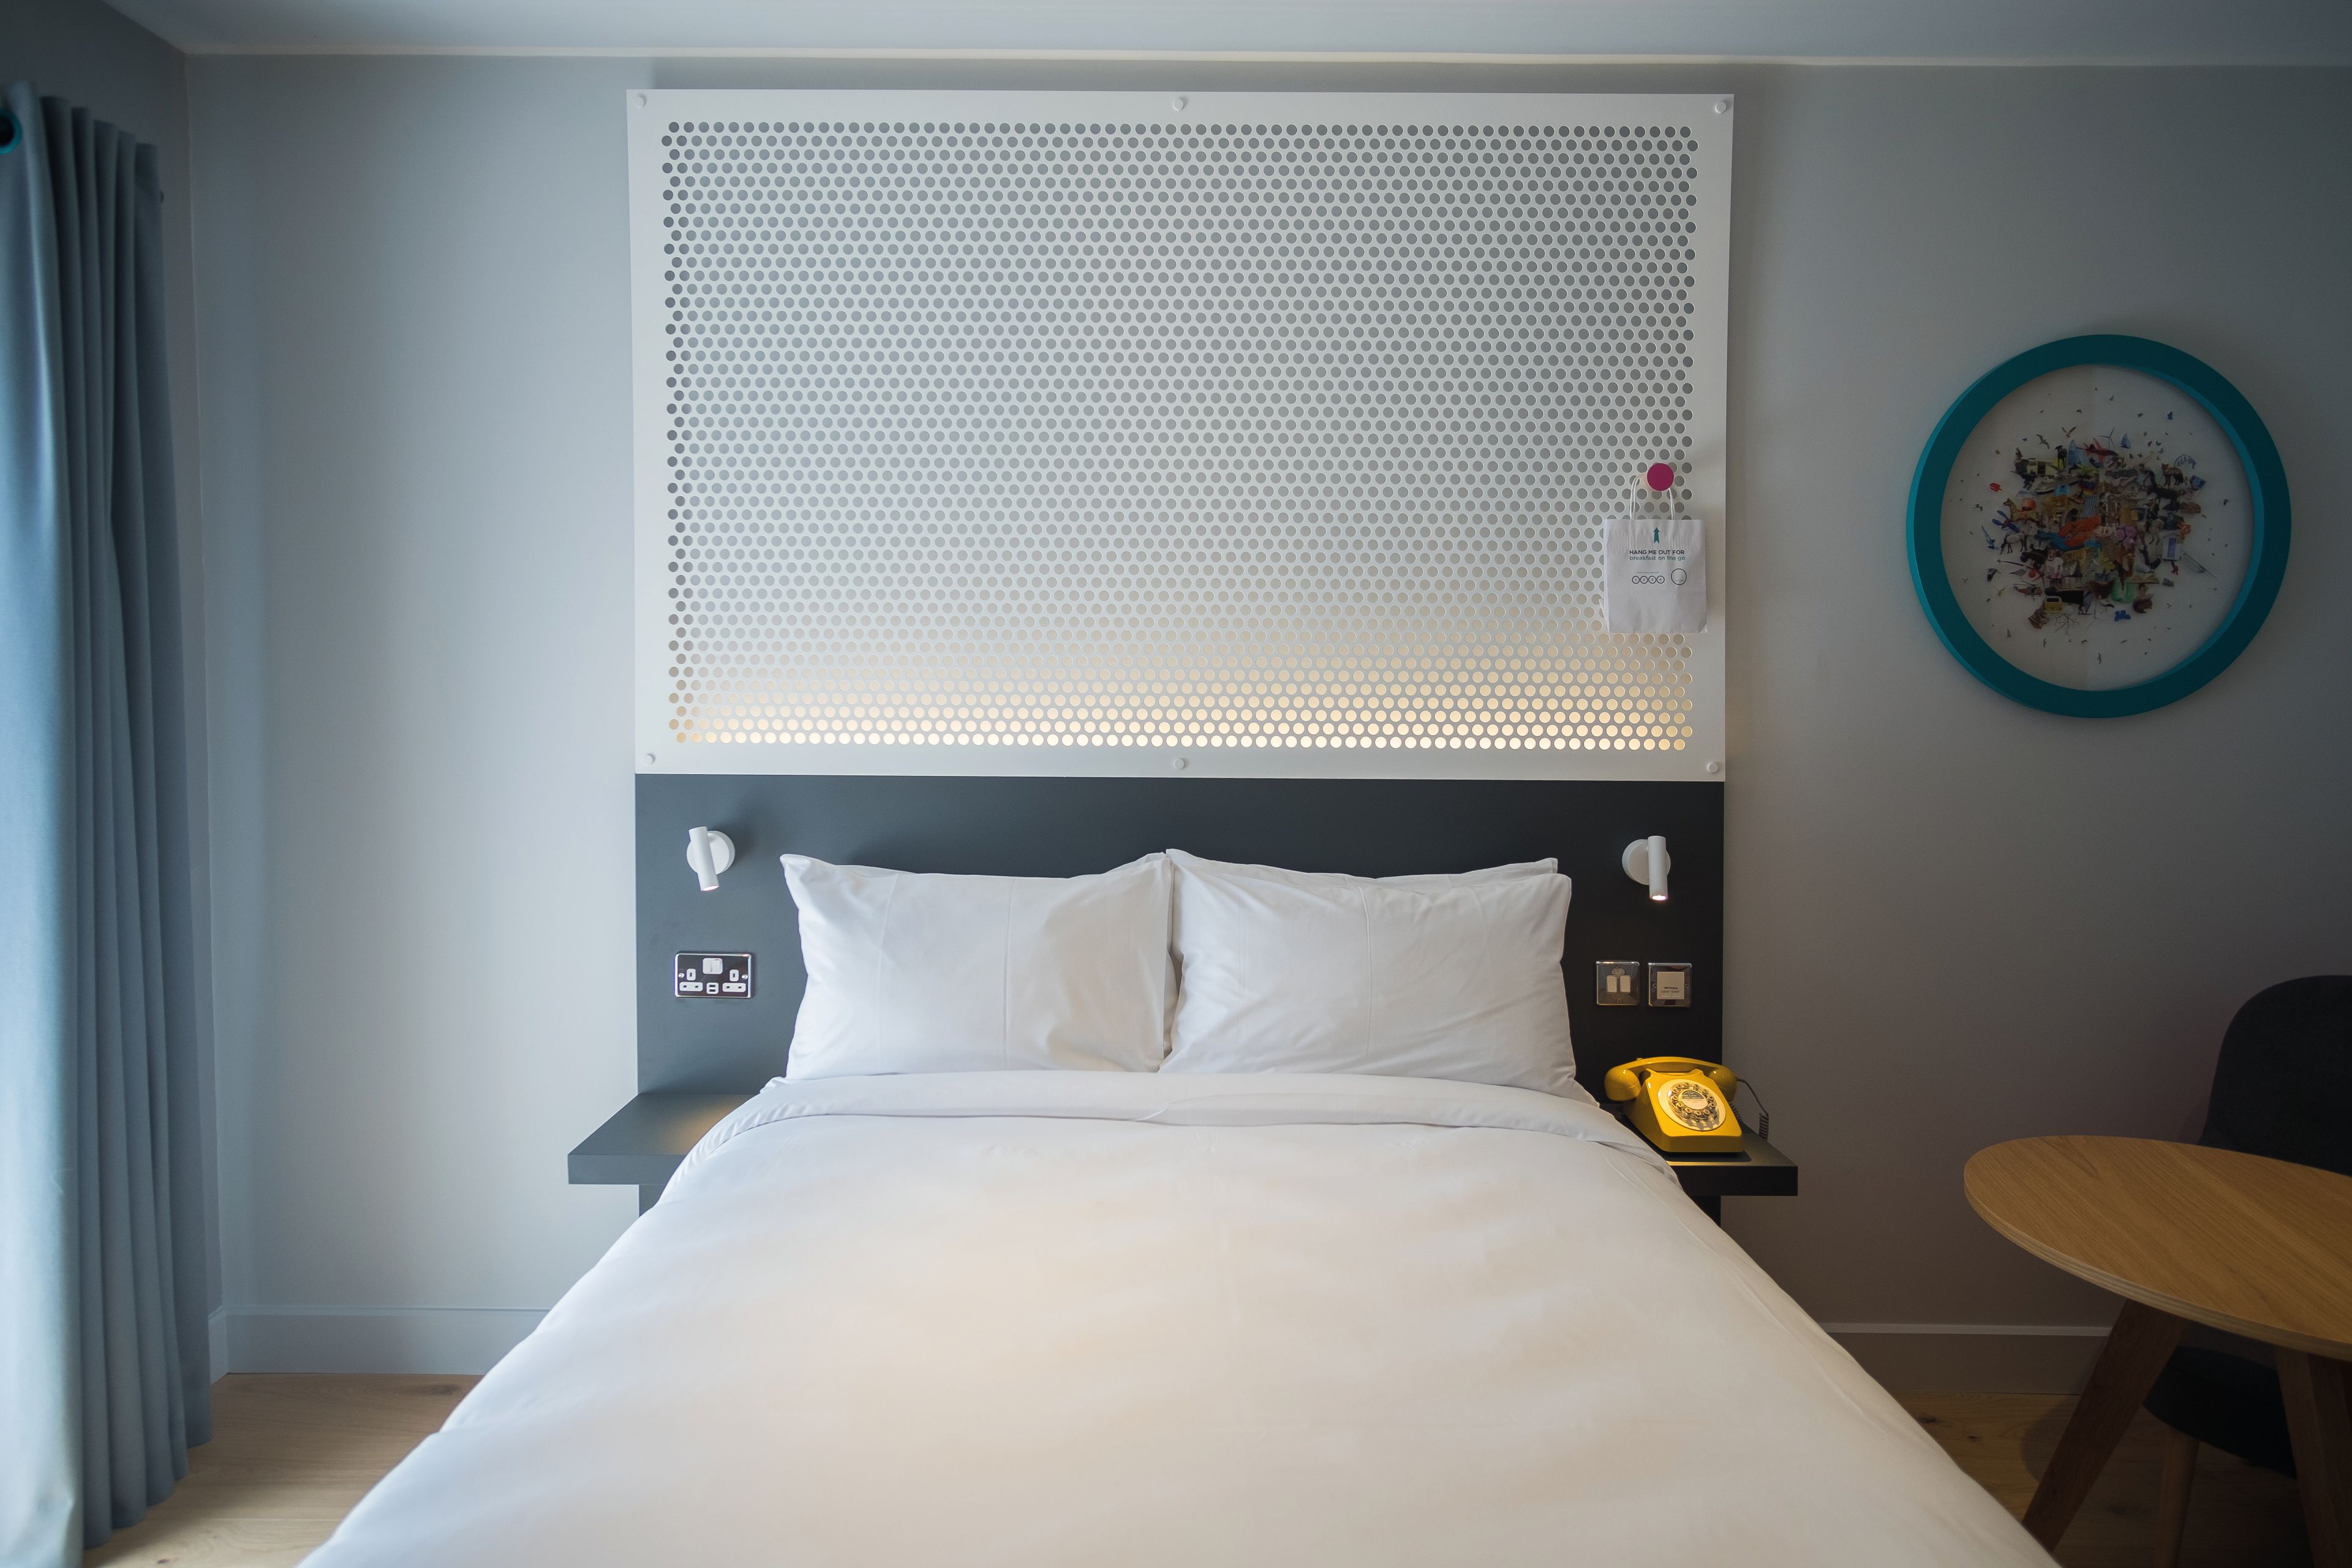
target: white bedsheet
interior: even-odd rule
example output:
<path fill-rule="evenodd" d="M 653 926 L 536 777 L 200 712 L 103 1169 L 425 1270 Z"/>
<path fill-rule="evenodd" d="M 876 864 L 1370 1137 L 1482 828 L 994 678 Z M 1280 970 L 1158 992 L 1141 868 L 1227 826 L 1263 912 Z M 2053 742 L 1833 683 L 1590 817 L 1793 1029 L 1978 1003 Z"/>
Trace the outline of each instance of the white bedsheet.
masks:
<path fill-rule="evenodd" d="M 1661 1161 L 1594 1105 L 1520 1089 L 1368 1077 L 1229 1077 L 1031 1071 L 776 1082 L 705 1139 L 661 1200 L 310 1561 L 313 1568 L 459 1568 L 474 1564 L 2048 1564 L 2049 1559 L 1747 1257 L 1677 1193 Z"/>

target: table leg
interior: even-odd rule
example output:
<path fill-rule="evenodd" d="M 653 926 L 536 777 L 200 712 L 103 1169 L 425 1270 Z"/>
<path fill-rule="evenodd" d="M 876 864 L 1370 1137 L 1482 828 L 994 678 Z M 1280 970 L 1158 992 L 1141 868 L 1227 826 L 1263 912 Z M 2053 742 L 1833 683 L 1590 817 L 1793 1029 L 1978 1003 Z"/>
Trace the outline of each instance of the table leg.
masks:
<path fill-rule="evenodd" d="M 2280 1347 L 2276 1359 L 2315 1568 L 2352 1568 L 2352 1364 Z"/>
<path fill-rule="evenodd" d="M 2156 1548 L 2151 1568 L 2178 1568 L 2200 1446 L 2199 1439 L 2177 1429 L 2167 1428 L 2160 1479 L 2156 1531 Z"/>
<path fill-rule="evenodd" d="M 2022 1521 L 2027 1531 L 2046 1549 L 2054 1549 L 2177 1344 L 2186 1326 L 2184 1321 L 2137 1302 L 2126 1300 Z"/>

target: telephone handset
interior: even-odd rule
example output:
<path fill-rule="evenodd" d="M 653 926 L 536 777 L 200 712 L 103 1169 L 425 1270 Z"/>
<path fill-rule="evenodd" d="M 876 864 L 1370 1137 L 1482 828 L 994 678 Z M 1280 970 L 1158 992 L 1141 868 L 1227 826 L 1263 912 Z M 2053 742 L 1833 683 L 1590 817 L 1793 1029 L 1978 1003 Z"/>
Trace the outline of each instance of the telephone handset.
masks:
<path fill-rule="evenodd" d="M 1654 1146 L 1668 1153 L 1738 1152 L 1742 1147 L 1741 1128 L 1730 1102 L 1739 1081 L 1730 1070 L 1719 1065 L 1677 1056 L 1638 1058 L 1607 1070 L 1603 1090 L 1611 1100 L 1634 1100 L 1629 1120 Z"/>

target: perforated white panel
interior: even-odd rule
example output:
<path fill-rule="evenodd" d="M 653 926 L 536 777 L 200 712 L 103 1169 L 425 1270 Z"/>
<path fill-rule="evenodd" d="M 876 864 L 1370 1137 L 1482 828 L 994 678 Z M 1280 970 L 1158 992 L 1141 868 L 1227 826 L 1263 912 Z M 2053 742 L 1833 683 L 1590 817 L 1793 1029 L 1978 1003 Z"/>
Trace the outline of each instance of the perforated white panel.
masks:
<path fill-rule="evenodd" d="M 1685 98 L 655 92 L 631 95 L 638 425 L 640 765 L 704 771 L 1130 772 L 1451 773 L 1703 777 L 1722 754 L 1721 603 L 1698 637 L 1612 637 L 1600 620 L 1599 522 L 1636 504 L 1644 468 L 1666 461 L 1719 556 L 1729 112 Z"/>

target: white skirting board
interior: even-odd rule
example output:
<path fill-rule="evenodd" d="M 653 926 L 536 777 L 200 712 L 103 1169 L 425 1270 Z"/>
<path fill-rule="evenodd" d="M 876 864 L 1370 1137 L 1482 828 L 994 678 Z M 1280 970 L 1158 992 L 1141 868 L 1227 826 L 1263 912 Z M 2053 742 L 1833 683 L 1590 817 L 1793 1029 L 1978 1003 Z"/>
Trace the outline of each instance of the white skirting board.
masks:
<path fill-rule="evenodd" d="M 239 1373 L 404 1373 L 455 1374 L 485 1373 L 534 1329 L 545 1315 L 544 1309 L 268 1306 L 228 1310 L 226 1369 Z"/>
<path fill-rule="evenodd" d="M 518 1309 L 276 1306 L 219 1310 L 212 1317 L 213 1373 L 462 1374 L 484 1373 L 539 1324 L 544 1310 Z M 1822 1325 L 1870 1373 L 1893 1392 L 2075 1393 L 2081 1388 L 2107 1333 L 2103 1325 L 1832 1323 Z"/>

